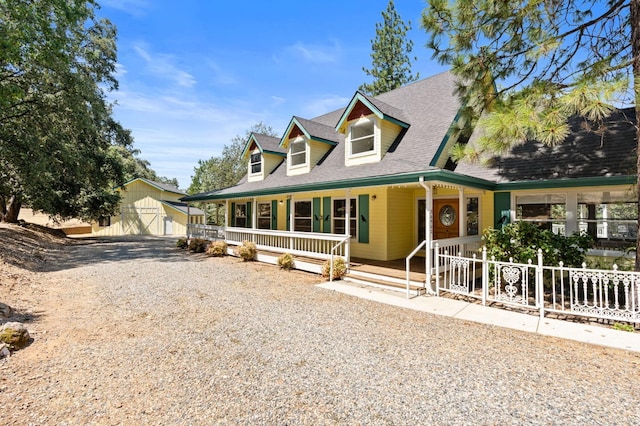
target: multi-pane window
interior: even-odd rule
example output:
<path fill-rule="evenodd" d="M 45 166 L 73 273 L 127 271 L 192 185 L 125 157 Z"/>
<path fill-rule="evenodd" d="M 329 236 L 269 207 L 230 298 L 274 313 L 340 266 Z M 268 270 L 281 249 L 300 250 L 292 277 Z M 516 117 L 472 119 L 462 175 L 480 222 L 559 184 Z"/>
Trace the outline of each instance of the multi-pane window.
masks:
<path fill-rule="evenodd" d="M 255 153 L 251 154 L 250 159 L 251 174 L 256 174 L 261 173 L 262 167 L 262 159 L 260 151 Z"/>
<path fill-rule="evenodd" d="M 333 233 L 338 234 L 346 234 L 346 223 L 347 203 L 345 199 L 335 199 L 333 202 Z M 357 208 L 356 199 L 351 199 L 349 213 L 350 234 L 354 239 L 357 235 Z"/>
<path fill-rule="evenodd" d="M 551 230 L 555 233 L 561 235 L 565 235 L 566 221 L 566 194 L 531 194 L 529 195 L 520 195 L 516 196 L 516 219 L 524 221 L 532 222 L 545 229 Z"/>
<path fill-rule="evenodd" d="M 246 228 L 247 226 L 247 211 L 246 209 L 247 205 L 245 204 L 236 204 L 235 209 L 235 226 L 237 227 L 241 227 Z"/>
<path fill-rule="evenodd" d="M 370 120 L 361 120 L 351 126 L 350 130 L 349 141 L 350 139 L 351 154 L 361 154 L 370 152 L 374 150 L 374 122 Z"/>
<path fill-rule="evenodd" d="M 467 204 L 466 208 L 467 218 L 467 236 L 479 235 L 479 201 L 477 197 L 467 198 Z"/>
<path fill-rule="evenodd" d="M 296 201 L 294 204 L 294 231 L 308 232 L 312 232 L 312 205 L 311 201 Z"/>
<path fill-rule="evenodd" d="M 588 232 L 601 246 L 614 247 L 618 245 L 625 246 L 624 242 L 636 241 L 638 229 L 637 218 L 637 203 L 634 195 L 624 191 L 609 191 L 607 192 L 579 193 L 577 197 L 578 205 L 578 230 Z"/>
<path fill-rule="evenodd" d="M 294 166 L 302 165 L 306 164 L 306 143 L 304 139 L 299 138 L 291 142 L 290 149 L 290 157 L 291 165 Z"/>
<path fill-rule="evenodd" d="M 257 207 L 258 211 L 257 223 L 258 229 L 271 229 L 271 203 L 259 203 Z"/>

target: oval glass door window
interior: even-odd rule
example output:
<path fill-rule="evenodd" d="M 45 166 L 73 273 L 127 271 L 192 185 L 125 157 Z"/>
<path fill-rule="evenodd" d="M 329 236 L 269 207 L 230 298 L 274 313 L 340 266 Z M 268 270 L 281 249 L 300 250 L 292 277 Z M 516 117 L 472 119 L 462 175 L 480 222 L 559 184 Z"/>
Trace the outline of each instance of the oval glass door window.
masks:
<path fill-rule="evenodd" d="M 449 204 L 445 204 L 447 205 L 442 206 L 439 212 L 439 219 L 442 225 L 446 226 L 450 226 L 454 224 L 456 217 L 456 212 L 453 206 Z"/>

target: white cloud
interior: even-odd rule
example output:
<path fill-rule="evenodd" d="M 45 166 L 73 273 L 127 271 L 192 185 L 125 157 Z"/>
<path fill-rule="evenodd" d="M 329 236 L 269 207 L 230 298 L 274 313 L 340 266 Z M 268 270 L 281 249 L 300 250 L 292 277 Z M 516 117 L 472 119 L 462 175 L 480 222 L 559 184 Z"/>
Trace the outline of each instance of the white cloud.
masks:
<path fill-rule="evenodd" d="M 190 88 L 194 86 L 197 82 L 194 76 L 187 72 L 179 68 L 174 63 L 176 58 L 172 55 L 164 54 L 151 54 L 148 50 L 148 48 L 145 43 L 138 43 L 132 47 L 136 52 L 146 63 L 147 70 L 158 77 L 170 80 L 182 87 Z"/>
<path fill-rule="evenodd" d="M 341 54 L 341 49 L 339 44 L 336 40 L 330 45 L 307 45 L 299 41 L 285 49 L 294 55 L 303 59 L 308 62 L 315 63 L 333 63 L 337 62 Z"/>

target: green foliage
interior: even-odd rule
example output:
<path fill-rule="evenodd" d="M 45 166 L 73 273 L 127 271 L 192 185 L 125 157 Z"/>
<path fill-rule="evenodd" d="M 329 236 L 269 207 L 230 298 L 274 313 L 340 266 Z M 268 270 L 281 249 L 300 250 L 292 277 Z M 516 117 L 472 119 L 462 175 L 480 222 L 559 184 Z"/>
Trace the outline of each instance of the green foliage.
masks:
<path fill-rule="evenodd" d="M 535 264 L 537 260 L 537 253 L 540 248 L 543 254 L 543 261 L 545 265 L 557 266 L 561 260 L 566 267 L 580 267 L 585 260 L 587 251 L 593 244 L 592 238 L 585 233 L 576 233 L 567 237 L 555 234 L 549 230 L 546 230 L 528 222 L 519 221 L 505 226 L 500 230 L 488 228 L 484 231 L 482 237 L 485 243 L 488 259 L 493 257 L 500 261 L 507 261 L 511 259 L 518 263 L 526 263 L 530 260 Z"/>
<path fill-rule="evenodd" d="M 238 247 L 238 255 L 245 261 L 252 261 L 256 259 L 257 253 L 257 249 L 256 244 L 250 241 L 245 240 L 242 245 Z"/>
<path fill-rule="evenodd" d="M 241 157 L 246 143 L 252 133 L 263 134 L 276 137 L 277 135 L 272 128 L 260 122 L 254 125 L 248 130 L 244 136 L 240 135 L 236 135 L 232 140 L 230 145 L 225 145 L 220 156 L 198 161 L 198 166 L 194 168 L 194 175 L 190 186 L 187 191 L 190 194 L 206 192 L 229 187 L 237 184 L 247 172 L 247 161 Z"/>
<path fill-rule="evenodd" d="M 342 278 L 347 272 L 346 264 L 345 260 L 341 257 L 336 257 L 333 261 L 333 275 L 332 279 L 334 280 Z M 329 278 L 331 274 L 331 261 L 327 260 L 323 265 L 322 270 L 322 277 Z"/>
<path fill-rule="evenodd" d="M 188 242 L 187 238 L 179 238 L 176 243 L 176 247 L 182 249 L 186 249 L 188 246 Z"/>
<path fill-rule="evenodd" d="M 206 252 L 208 255 L 216 257 L 221 257 L 227 255 L 227 252 L 228 246 L 226 242 L 221 240 L 217 240 L 219 241 L 214 241 L 208 248 Z"/>
<path fill-rule="evenodd" d="M 108 102 L 106 92 L 117 89 L 116 72 L 116 29 L 109 21 L 98 19 L 93 12 L 97 5 L 94 1 L 38 0 L 29 1 L 5 0 L 0 3 L 0 132 L 0 220 L 15 221 L 22 203 L 34 209 L 62 219 L 77 217 L 89 220 L 117 212 L 119 196 L 112 188 L 125 182 L 125 172 L 122 157 L 113 147 L 118 146 L 126 151 L 132 144 L 131 134 L 113 119 L 111 106 Z"/>
<path fill-rule="evenodd" d="M 614 323 L 612 327 L 613 329 L 623 331 L 630 332 L 634 332 L 635 330 L 634 326 L 630 324 Z"/>
<path fill-rule="evenodd" d="M 285 253 L 278 257 L 277 262 L 278 266 L 282 269 L 290 270 L 294 268 L 295 267 L 295 263 L 293 255 L 288 253 Z"/>
<path fill-rule="evenodd" d="M 194 253 L 204 253 L 207 249 L 209 245 L 210 244 L 208 240 L 203 239 L 199 238 L 194 238 L 189 241 L 188 247 L 189 251 L 193 252 Z"/>
<path fill-rule="evenodd" d="M 367 94 L 375 96 L 400 87 L 419 78 L 419 73 L 413 75 L 411 71 L 411 60 L 410 56 L 413 46 L 413 41 L 409 40 L 406 35 L 411 28 L 411 22 L 405 23 L 396 11 L 393 0 L 389 0 L 386 11 L 382 12 L 383 23 L 376 23 L 376 37 L 371 41 L 372 51 L 371 55 L 372 61 L 372 69 L 363 68 L 363 72 L 375 79 L 372 83 L 366 83 L 360 86 L 360 90 Z M 413 60 L 418 59 L 414 56 Z"/>

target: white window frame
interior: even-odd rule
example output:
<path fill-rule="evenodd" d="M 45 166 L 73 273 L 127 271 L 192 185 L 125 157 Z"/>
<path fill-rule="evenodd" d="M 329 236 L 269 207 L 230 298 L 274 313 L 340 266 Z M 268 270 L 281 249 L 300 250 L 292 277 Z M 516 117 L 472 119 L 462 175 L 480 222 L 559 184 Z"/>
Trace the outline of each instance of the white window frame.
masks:
<path fill-rule="evenodd" d="M 292 227 L 295 232 L 313 232 L 313 204 L 311 199 L 297 199 L 292 201 L 293 207 L 292 205 L 293 211 L 293 222 L 294 222 Z M 309 216 L 297 216 L 297 211 L 296 207 L 298 203 L 309 203 Z M 303 229 L 298 229 L 298 221 L 305 221 L 308 220 L 309 224 L 309 230 Z"/>
<path fill-rule="evenodd" d="M 333 233 L 343 235 L 336 228 L 336 221 L 341 221 L 343 224 L 343 228 L 346 232 L 346 209 L 348 204 L 346 198 L 332 198 L 332 220 L 331 225 Z M 352 239 L 358 238 L 358 211 L 357 198 L 351 198 L 351 209 L 355 211 L 349 215 L 350 223 L 350 235 Z M 345 216 L 336 216 L 336 202 L 344 202 L 345 210 Z"/>
<path fill-rule="evenodd" d="M 258 202 L 257 205 L 257 229 L 271 229 L 272 223 L 272 215 L 271 208 L 272 206 L 270 202 Z M 261 223 L 265 223 L 265 219 L 269 220 L 268 221 L 268 226 L 266 227 L 261 226 Z M 266 210 L 262 210 L 261 206 L 267 206 L 266 209 L 267 215 L 264 215 L 265 211 Z"/>
<path fill-rule="evenodd" d="M 289 146 L 289 167 L 293 169 L 293 168 L 297 168 L 304 167 L 308 164 L 308 153 L 309 149 L 308 144 L 306 138 L 300 136 L 290 141 Z M 294 158 L 298 158 L 300 157 L 304 157 L 304 161 L 298 164 L 294 164 Z M 303 146 L 305 149 L 294 153 L 294 146 Z"/>
<path fill-rule="evenodd" d="M 373 155 L 377 153 L 379 144 L 377 140 L 377 126 L 378 128 L 377 120 L 373 117 L 364 117 L 350 124 L 348 132 L 348 154 L 349 158 L 355 158 Z M 370 138 L 372 139 L 372 148 L 366 151 L 354 152 L 353 147 L 354 142 L 363 141 Z M 356 129 L 365 127 L 366 126 L 371 126 L 372 132 L 371 134 L 366 134 L 363 136 L 353 137 L 354 131 Z"/>
<path fill-rule="evenodd" d="M 249 169 L 250 174 L 253 175 L 260 175 L 262 174 L 263 166 L 262 161 L 263 163 L 263 156 L 261 152 L 259 151 L 254 151 L 254 152 L 250 154 Z M 256 155 L 260 156 L 259 157 L 259 161 L 255 162 L 253 158 Z M 257 165 L 259 169 L 258 171 L 254 171 L 254 165 Z"/>

